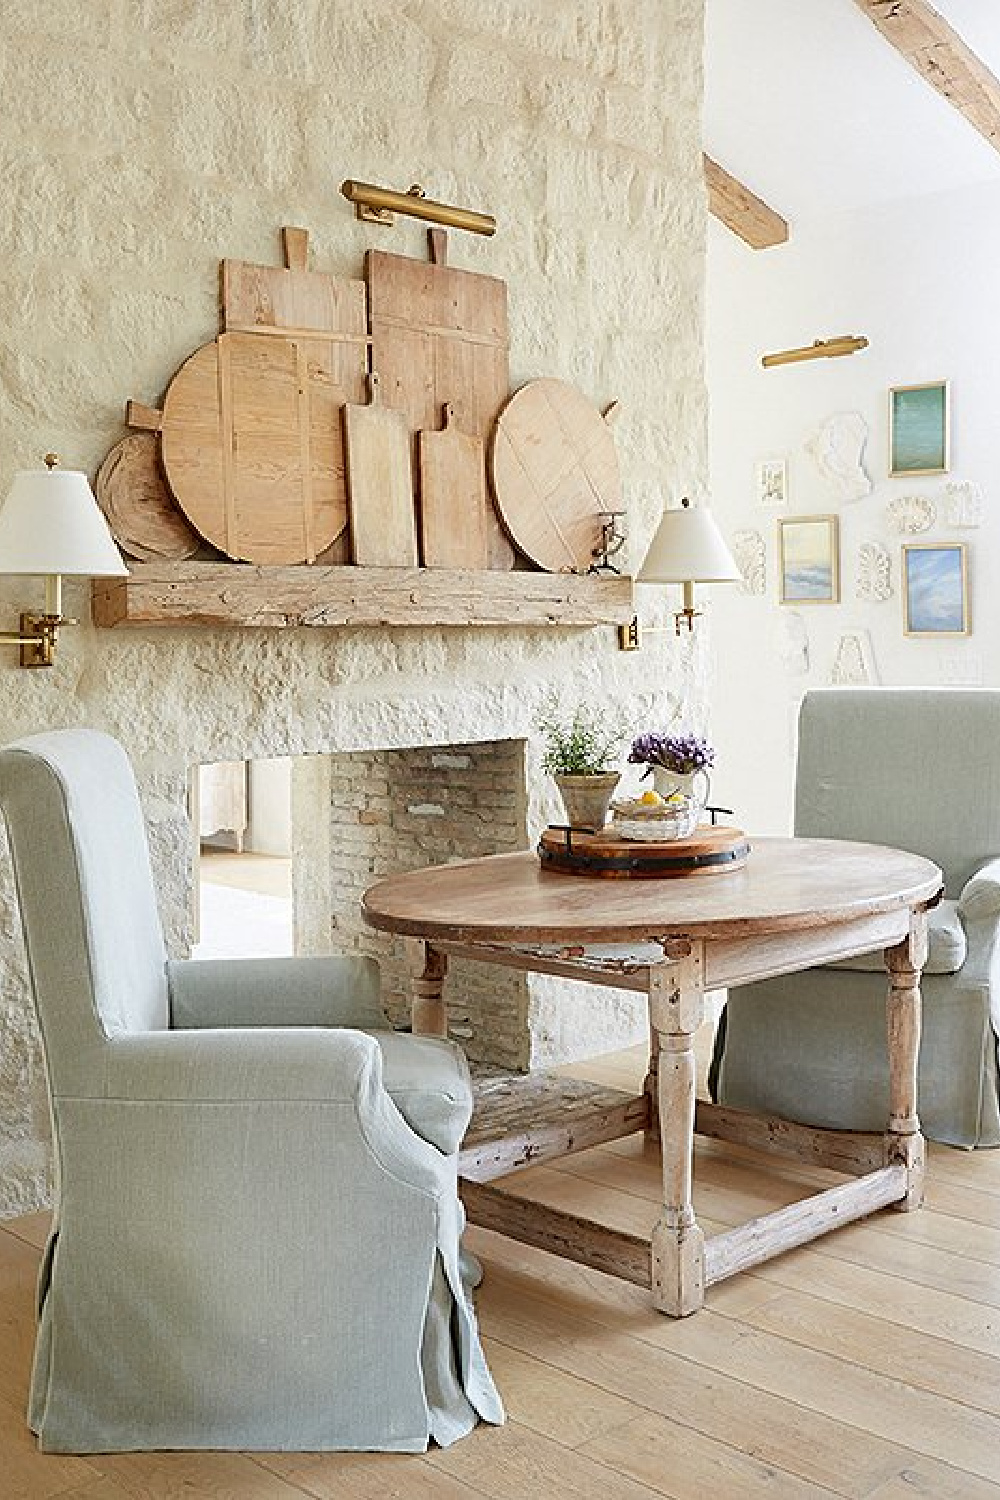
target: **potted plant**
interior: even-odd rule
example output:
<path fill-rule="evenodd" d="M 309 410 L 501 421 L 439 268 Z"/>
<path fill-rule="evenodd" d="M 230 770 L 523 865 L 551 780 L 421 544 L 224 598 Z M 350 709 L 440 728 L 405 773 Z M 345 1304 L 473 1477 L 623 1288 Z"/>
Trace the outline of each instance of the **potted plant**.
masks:
<path fill-rule="evenodd" d="M 595 710 L 584 704 L 578 704 L 570 711 L 562 711 L 554 699 L 548 699 L 536 722 L 545 742 L 542 766 L 552 776 L 560 790 L 568 822 L 575 827 L 599 830 L 606 825 L 610 802 L 620 779 L 620 771 L 613 769 L 625 731 L 618 722 L 609 722 Z"/>
<path fill-rule="evenodd" d="M 651 732 L 637 736 L 633 741 L 628 758 L 630 764 L 647 764 L 646 775 L 652 774 L 654 791 L 666 799 L 679 794 L 703 807 L 707 803 L 709 792 L 709 769 L 714 764 L 715 750 L 705 738 L 688 733 L 666 734 Z"/>

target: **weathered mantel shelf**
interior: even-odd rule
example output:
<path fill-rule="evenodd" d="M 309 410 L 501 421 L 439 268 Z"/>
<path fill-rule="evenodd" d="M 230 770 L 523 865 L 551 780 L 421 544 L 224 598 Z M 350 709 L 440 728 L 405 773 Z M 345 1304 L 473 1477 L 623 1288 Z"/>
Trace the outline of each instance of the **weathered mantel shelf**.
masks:
<path fill-rule="evenodd" d="M 410 568 L 381 568 L 344 565 L 253 566 L 231 562 L 133 563 L 128 577 L 94 581 L 93 618 L 96 626 L 141 625 L 198 625 L 219 627 L 454 626 L 584 626 L 627 623 L 633 616 L 633 582 L 629 577 L 512 571 L 462 571 Z"/>

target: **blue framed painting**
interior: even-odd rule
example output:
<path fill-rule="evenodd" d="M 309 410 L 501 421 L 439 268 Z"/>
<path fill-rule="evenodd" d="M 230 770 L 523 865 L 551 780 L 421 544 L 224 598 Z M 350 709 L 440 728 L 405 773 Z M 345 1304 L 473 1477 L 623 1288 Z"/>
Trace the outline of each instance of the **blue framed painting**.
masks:
<path fill-rule="evenodd" d="M 790 517 L 779 521 L 779 599 L 782 604 L 835 603 L 839 601 L 839 524 L 836 515 Z"/>
<path fill-rule="evenodd" d="M 948 473 L 950 462 L 950 392 L 947 380 L 930 383 L 895 387 L 889 393 L 890 476 L 915 476 Z"/>
<path fill-rule="evenodd" d="M 930 636 L 960 636 L 970 634 L 967 577 L 966 545 L 961 543 L 906 544 L 902 548 L 902 588 L 904 608 L 904 634 L 911 637 Z"/>

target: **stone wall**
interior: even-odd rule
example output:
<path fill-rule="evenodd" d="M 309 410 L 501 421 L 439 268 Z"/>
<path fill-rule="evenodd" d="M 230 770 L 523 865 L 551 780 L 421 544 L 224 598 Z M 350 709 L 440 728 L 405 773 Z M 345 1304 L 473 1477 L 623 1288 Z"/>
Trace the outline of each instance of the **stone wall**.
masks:
<path fill-rule="evenodd" d="M 368 244 L 422 255 L 423 231 L 411 220 L 385 231 L 357 222 L 336 188 L 346 175 L 404 188 L 418 179 L 431 195 L 496 213 L 496 239 L 452 235 L 451 262 L 505 277 L 510 285 L 512 383 L 545 373 L 576 381 L 597 403 L 622 402 L 616 433 L 628 500 L 631 555 L 641 554 L 664 498 L 701 489 L 706 473 L 706 405 L 702 377 L 704 194 L 700 173 L 701 0 L 369 0 L 364 6 L 280 0 L 4 0 L 0 132 L 0 490 L 49 448 L 91 473 L 121 430 L 126 397 L 157 404 L 175 368 L 218 329 L 218 261 L 224 256 L 275 261 L 282 222 L 309 226 L 316 266 L 356 276 Z M 705 676 L 664 636 L 635 658 L 618 655 L 612 630 L 96 631 L 86 623 L 66 635 L 51 672 L 20 673 L 12 652 L 0 658 L 1 738 L 70 723 L 106 727 L 128 746 L 141 782 L 166 933 L 173 953 L 185 952 L 191 929 L 191 841 L 185 803 L 189 766 L 217 759 L 525 739 L 529 830 L 555 809 L 532 730 L 539 702 L 551 685 L 625 713 L 640 728 L 667 717 L 668 695 L 683 687 L 692 720 L 702 713 Z M 6 858 L 0 866 L 0 1212 L 15 1213 L 44 1201 L 47 1191 L 39 1064 Z M 561 990 L 531 1000 L 539 1058 L 615 1044 L 635 1023 L 589 1000 L 568 1025 Z M 39 602 L 33 581 L 0 586 L 2 623 Z M 67 587 L 67 613 L 89 620 L 87 590 Z"/>

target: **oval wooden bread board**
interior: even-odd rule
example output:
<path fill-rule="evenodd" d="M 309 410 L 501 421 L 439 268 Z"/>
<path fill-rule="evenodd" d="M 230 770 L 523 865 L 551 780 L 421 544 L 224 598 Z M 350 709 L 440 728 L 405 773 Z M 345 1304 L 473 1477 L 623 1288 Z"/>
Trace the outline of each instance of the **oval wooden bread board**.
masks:
<path fill-rule="evenodd" d="M 111 448 L 101 466 L 95 479 L 95 494 L 113 535 L 127 555 L 141 561 L 182 561 L 194 557 L 202 541 L 173 499 L 162 473 L 157 450 L 158 440 L 154 432 L 142 431 L 129 434 Z"/>
<path fill-rule="evenodd" d="M 164 472 L 180 506 L 199 533 L 231 558 L 258 564 L 311 562 L 335 541 L 348 523 L 340 405 L 364 395 L 363 365 L 355 367 L 356 347 L 321 338 L 298 338 L 233 332 L 199 348 L 178 371 L 168 389 L 163 409 L 161 436 Z"/>
<path fill-rule="evenodd" d="M 607 420 L 580 390 L 564 381 L 546 378 L 529 382 L 515 393 L 498 417 L 490 449 L 490 474 L 497 508 L 511 540 L 534 564 L 547 571 L 586 572 L 595 560 L 602 537 L 601 515 L 622 510 L 621 478 L 613 438 Z"/>
<path fill-rule="evenodd" d="M 742 868 L 749 857 L 750 845 L 743 830 L 705 825 L 688 839 L 659 842 L 627 841 L 615 835 L 613 828 L 597 833 L 550 827 L 543 834 L 537 850 L 544 868 L 570 874 L 604 878 L 671 878 L 724 873 Z"/>

